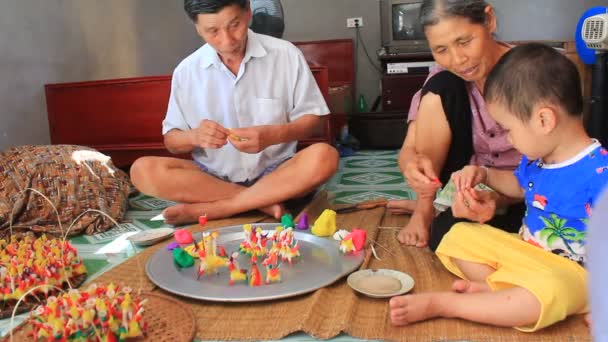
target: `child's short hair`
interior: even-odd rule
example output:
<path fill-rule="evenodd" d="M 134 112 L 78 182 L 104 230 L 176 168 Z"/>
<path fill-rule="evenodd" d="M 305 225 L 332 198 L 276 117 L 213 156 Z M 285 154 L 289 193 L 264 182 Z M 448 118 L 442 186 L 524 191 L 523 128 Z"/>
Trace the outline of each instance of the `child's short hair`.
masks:
<path fill-rule="evenodd" d="M 524 122 L 531 117 L 534 106 L 542 102 L 560 106 L 569 116 L 581 116 L 583 109 L 583 103 L 580 79 L 578 71 L 574 63 L 557 50 L 546 45 L 538 43 L 528 43 L 513 48 L 500 59 L 489 75 L 485 83 L 484 96 L 488 103 L 494 102 L 502 104 Z"/>

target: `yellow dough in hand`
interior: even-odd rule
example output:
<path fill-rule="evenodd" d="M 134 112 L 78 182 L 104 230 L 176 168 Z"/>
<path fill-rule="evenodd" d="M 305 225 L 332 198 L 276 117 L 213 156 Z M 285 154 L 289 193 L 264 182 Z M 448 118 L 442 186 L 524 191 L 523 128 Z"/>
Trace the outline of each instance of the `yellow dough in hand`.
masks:
<path fill-rule="evenodd" d="M 329 209 L 325 209 L 315 222 L 311 230 L 314 235 L 322 237 L 329 236 L 333 235 L 337 229 L 336 224 L 336 212 Z"/>

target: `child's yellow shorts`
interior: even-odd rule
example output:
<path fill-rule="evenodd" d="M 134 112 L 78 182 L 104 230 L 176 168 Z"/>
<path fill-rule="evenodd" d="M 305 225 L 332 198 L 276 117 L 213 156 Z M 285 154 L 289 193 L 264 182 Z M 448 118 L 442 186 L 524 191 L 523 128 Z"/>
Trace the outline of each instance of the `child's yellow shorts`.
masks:
<path fill-rule="evenodd" d="M 535 325 L 516 327 L 516 329 L 527 332 L 535 331 L 560 321 L 573 314 L 586 313 L 588 309 L 587 304 L 587 271 L 578 264 L 561 256 L 551 253 L 524 241 L 516 234 L 511 234 L 487 225 L 472 223 L 458 223 L 445 235 L 436 252 L 443 265 L 451 272 L 461 278 L 466 279 L 452 258 L 488 265 L 497 270 L 485 280 L 492 290 L 496 291 L 517 286 L 527 289 L 537 297 L 541 304 L 541 315 Z"/>

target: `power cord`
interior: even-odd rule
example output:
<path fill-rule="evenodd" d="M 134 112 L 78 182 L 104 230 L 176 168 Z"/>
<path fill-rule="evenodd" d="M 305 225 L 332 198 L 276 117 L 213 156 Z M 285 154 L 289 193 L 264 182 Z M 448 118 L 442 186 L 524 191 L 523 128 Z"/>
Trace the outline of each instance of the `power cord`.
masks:
<path fill-rule="evenodd" d="M 355 20 L 356 39 L 355 52 L 358 52 L 358 47 L 359 41 L 370 64 L 378 73 L 382 75 L 383 74 L 383 70 L 374 63 L 368 52 L 364 42 L 360 34 L 360 28 L 358 20 Z M 357 65 L 354 66 L 357 67 Z"/>

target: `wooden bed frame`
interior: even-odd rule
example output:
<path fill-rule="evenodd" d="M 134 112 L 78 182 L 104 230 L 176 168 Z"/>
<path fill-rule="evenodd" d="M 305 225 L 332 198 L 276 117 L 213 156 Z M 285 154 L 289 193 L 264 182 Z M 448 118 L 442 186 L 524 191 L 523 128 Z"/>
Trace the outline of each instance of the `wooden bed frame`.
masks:
<path fill-rule="evenodd" d="M 142 156 L 170 156 L 163 143 L 163 137 L 161 133 L 161 125 L 166 113 L 170 91 L 171 75 L 150 77 L 130 78 L 45 85 L 46 99 L 51 141 L 52 144 L 72 144 L 88 146 L 112 157 L 114 164 L 119 167 L 129 166 L 134 160 Z M 311 70 L 326 100 L 328 96 L 328 69 L 324 66 L 312 66 Z M 332 143 L 331 127 L 327 119 L 322 133 L 315 137 L 300 142 L 300 147 L 304 147 L 313 143 L 323 141 Z"/>

